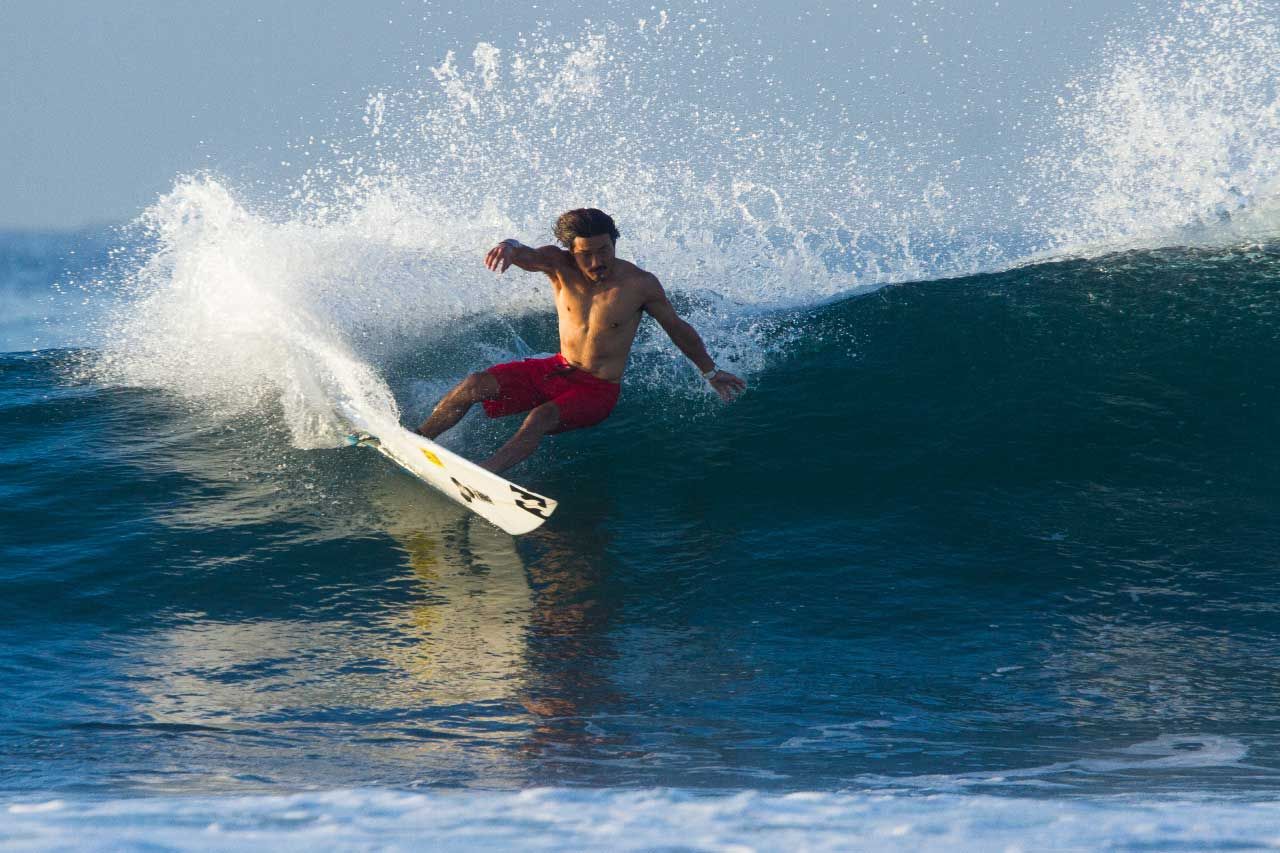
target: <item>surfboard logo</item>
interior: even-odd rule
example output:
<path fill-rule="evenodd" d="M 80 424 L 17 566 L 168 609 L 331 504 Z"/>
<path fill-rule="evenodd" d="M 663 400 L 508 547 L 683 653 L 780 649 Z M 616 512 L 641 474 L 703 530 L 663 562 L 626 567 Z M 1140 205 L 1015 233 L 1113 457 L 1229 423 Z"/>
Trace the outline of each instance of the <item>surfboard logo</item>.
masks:
<path fill-rule="evenodd" d="M 426 448 L 420 448 L 424 456 L 432 463 L 439 467 L 444 468 L 444 464 L 438 456 L 430 450 Z"/>
<path fill-rule="evenodd" d="M 540 496 L 528 492 L 510 483 L 511 490 L 517 495 L 515 501 L 516 505 L 539 518 L 545 519 L 549 517 L 547 510 L 547 500 Z"/>
<path fill-rule="evenodd" d="M 478 500 L 488 504 L 493 504 L 493 500 L 488 496 L 481 492 L 471 487 L 465 485 L 452 476 L 450 479 L 458 489 L 461 496 L 466 503 L 471 503 Z"/>

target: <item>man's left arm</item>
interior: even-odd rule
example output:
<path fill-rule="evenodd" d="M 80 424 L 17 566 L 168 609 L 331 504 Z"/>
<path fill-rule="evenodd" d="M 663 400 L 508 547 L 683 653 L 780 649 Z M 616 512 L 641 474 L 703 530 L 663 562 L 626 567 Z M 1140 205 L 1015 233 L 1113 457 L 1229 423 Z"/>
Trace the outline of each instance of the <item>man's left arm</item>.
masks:
<path fill-rule="evenodd" d="M 697 331 L 677 314 L 656 277 L 649 276 L 647 283 L 648 292 L 642 308 L 655 319 L 675 344 L 695 365 L 712 387 L 726 403 L 732 401 L 735 395 L 746 389 L 745 382 L 733 374 L 717 368 Z"/>

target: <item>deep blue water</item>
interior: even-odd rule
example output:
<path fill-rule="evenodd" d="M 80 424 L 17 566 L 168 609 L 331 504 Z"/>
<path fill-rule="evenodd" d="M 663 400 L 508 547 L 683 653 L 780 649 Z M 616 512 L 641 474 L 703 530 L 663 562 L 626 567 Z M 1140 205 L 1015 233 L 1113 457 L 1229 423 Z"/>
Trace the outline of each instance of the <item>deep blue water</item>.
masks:
<path fill-rule="evenodd" d="M 457 800 L 459 790 L 553 789 L 536 806 L 549 846 L 617 843 L 562 822 L 594 810 L 639 820 L 630 844 L 657 843 L 664 821 L 705 821 L 706 836 L 728 844 L 745 825 L 788 819 L 810 826 L 809 846 L 935 822 L 934 845 L 1028 842 L 1256 844 L 1276 835 L 1262 809 L 1280 789 L 1280 451 L 1280 249 L 1273 244 L 1131 252 L 1037 264 L 966 278 L 916 282 L 764 315 L 772 337 L 789 343 L 746 372 L 750 393 L 724 408 L 688 381 L 666 383 L 660 348 L 640 350 L 617 413 L 599 428 L 558 437 L 511 477 L 561 501 L 559 513 L 538 532 L 513 540 L 359 449 L 300 446 L 277 400 L 216 417 L 211 403 L 101 373 L 93 319 L 115 296 L 83 304 L 49 289 L 105 265 L 103 236 L 27 236 L 2 242 L 8 354 L 0 355 L 0 696 L 0 800 L 11 804 L 7 843 L 67 843 L 80 823 L 97 837 L 184 844 L 179 827 L 223 821 L 283 834 L 270 844 L 313 844 L 317 820 L 355 821 L 345 842 L 411 843 L 388 829 L 405 821 L 444 841 L 483 838 L 531 801 Z M 413 421 L 472 356 L 427 337 L 374 364 Z M 536 310 L 512 315 L 511 331 L 534 351 L 555 348 L 551 317 Z M 512 426 L 475 422 L 451 441 L 476 456 Z M 282 803 L 269 797 L 370 788 Z M 706 795 L 709 811 L 670 817 Z M 397 800 L 406 789 L 444 800 Z M 657 801 L 626 799 L 652 787 Z"/>

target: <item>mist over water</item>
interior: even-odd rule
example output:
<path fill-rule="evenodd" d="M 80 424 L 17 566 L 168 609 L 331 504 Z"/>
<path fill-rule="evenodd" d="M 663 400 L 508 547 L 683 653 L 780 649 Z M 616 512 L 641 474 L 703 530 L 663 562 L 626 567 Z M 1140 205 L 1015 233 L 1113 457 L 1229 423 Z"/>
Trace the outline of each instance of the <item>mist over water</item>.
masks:
<path fill-rule="evenodd" d="M 1167 245 L 1219 245 L 1274 237 L 1280 227 L 1280 23 L 1274 4 L 1226 0 L 1222 2 L 1185 3 L 1153 33 L 1138 31 L 1112 41 L 1100 71 L 1083 73 L 1066 83 L 1059 112 L 1049 128 L 1058 140 L 1031 160 L 1048 191 L 1026 200 L 1053 250 L 1078 254 Z"/>
<path fill-rule="evenodd" d="M 548 25 L 505 44 L 482 42 L 413 67 L 408 85 L 369 93 L 355 134 L 335 130 L 291 145 L 290 165 L 303 171 L 285 186 L 237 188 L 212 173 L 185 177 L 134 226 L 151 250 L 111 271 L 129 297 L 101 326 L 102 376 L 208 401 L 225 416 L 279 400 L 298 446 L 333 445 L 342 430 L 332 415 L 333 401 L 356 397 L 396 414 L 387 368 L 409 360 L 428 398 L 472 368 L 554 345 L 526 342 L 512 323 L 547 312 L 550 303 L 538 276 L 489 274 L 478 259 L 505 235 L 545 244 L 557 213 L 579 205 L 611 211 L 624 233 L 619 252 L 658 274 L 717 358 L 751 380 L 787 353 L 801 330 L 787 318 L 796 311 L 893 283 L 997 271 L 1032 259 L 1174 244 L 1219 244 L 1271 236 L 1276 227 L 1280 53 L 1275 10 L 1263 3 L 1184 4 L 1149 33 L 1116 33 L 1097 71 L 1083 71 L 1046 104 L 1032 149 L 1000 162 L 950 149 L 945 138 L 901 144 L 830 97 L 788 91 L 772 72 L 767 48 L 735 44 L 697 12 L 656 11 L 642 18 L 588 23 L 569 35 Z M 662 336 L 647 328 L 639 340 L 628 383 L 703 391 Z M 407 400 L 415 418 L 430 401 Z"/>

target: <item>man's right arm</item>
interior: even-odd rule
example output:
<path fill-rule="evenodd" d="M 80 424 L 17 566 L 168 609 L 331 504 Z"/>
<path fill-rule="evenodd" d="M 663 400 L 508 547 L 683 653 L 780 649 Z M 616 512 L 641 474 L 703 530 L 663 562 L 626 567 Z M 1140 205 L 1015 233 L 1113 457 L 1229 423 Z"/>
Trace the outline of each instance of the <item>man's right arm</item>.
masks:
<path fill-rule="evenodd" d="M 550 245 L 537 248 L 526 246 L 513 239 L 508 239 L 493 247 L 486 256 L 485 264 L 488 269 L 500 273 L 505 272 L 512 264 L 526 271 L 552 274 L 564 260 L 565 251 L 556 246 Z"/>

